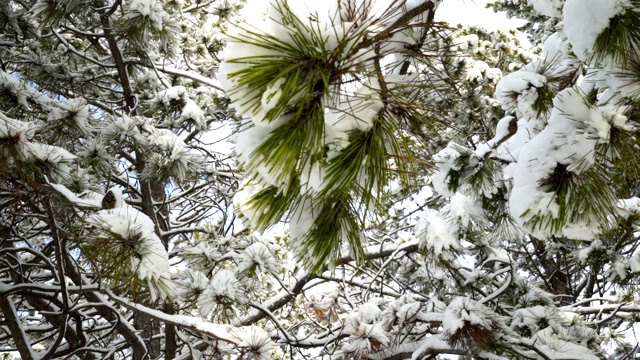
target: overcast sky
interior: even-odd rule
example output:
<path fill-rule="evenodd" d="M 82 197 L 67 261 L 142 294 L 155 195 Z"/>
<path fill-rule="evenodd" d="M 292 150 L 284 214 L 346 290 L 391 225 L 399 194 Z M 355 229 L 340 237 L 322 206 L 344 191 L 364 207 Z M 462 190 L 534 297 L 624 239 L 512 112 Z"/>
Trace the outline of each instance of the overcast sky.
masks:
<path fill-rule="evenodd" d="M 490 30 L 503 29 L 501 30 L 513 29 L 522 24 L 523 20 L 508 20 L 504 14 L 496 14 L 490 9 L 485 8 L 487 0 L 445 0 L 439 7 L 436 12 L 436 20 L 449 22 L 452 25 L 462 24 L 480 26 Z M 317 11 L 321 13 L 330 5 L 331 1 L 305 0 L 289 0 L 289 6 L 294 9 L 298 10 L 306 8 L 311 11 Z M 261 19 L 268 3 L 263 0 L 248 0 L 243 12 L 244 16 L 248 19 Z M 367 0 L 372 2 L 374 7 L 380 7 L 391 1 L 389 0 Z"/>
<path fill-rule="evenodd" d="M 452 25 L 456 25 L 459 23 L 466 25 L 473 25 L 483 27 L 489 30 L 494 30 L 499 29 L 503 30 L 514 29 L 524 23 L 524 20 L 507 19 L 504 13 L 494 13 L 492 9 L 484 8 L 488 0 L 445 0 L 436 11 L 436 20 L 449 22 Z"/>

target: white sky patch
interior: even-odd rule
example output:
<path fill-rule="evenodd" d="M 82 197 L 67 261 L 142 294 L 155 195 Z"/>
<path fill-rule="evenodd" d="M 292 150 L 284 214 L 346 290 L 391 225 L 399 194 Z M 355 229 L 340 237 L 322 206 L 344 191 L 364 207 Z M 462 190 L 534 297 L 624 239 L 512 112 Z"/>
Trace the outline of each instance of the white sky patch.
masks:
<path fill-rule="evenodd" d="M 436 12 L 435 21 L 447 21 L 452 25 L 462 24 L 464 25 L 484 27 L 488 30 L 506 30 L 515 29 L 519 26 L 523 25 L 526 21 L 518 19 L 507 19 L 506 14 L 502 12 L 500 13 L 494 13 L 492 9 L 486 8 L 487 0 L 445 0 L 438 8 Z"/>
<path fill-rule="evenodd" d="M 453 26 L 460 24 L 468 26 L 476 26 L 484 28 L 488 30 L 501 30 L 503 31 L 514 30 L 518 27 L 524 25 L 527 21 L 513 18 L 508 20 L 505 12 L 495 13 L 491 8 L 486 8 L 487 0 L 444 0 L 442 4 L 437 9 L 435 17 L 435 21 L 444 21 Z M 528 47 L 530 43 L 526 38 L 525 34 L 519 33 L 517 37 L 522 43 L 524 47 Z"/>
<path fill-rule="evenodd" d="M 488 30 L 501 30 L 505 31 L 515 29 L 523 24 L 527 21 L 519 19 L 507 19 L 505 12 L 498 13 L 494 13 L 492 9 L 485 8 L 488 0 L 445 0 L 439 6 L 436 12 L 435 21 L 447 21 L 452 25 L 461 24 L 471 26 L 477 26 L 482 27 Z M 327 2 L 318 2 L 307 0 L 302 1 L 298 0 L 294 1 L 289 1 L 289 5 L 295 10 L 300 10 L 307 9 L 321 13 L 326 13 L 331 7 L 331 1 Z M 249 19 L 261 19 L 266 11 L 267 3 L 262 0 L 248 0 L 246 5 L 243 11 L 243 15 Z M 385 2 L 379 1 L 373 4 L 375 13 L 377 8 L 382 6 Z"/>

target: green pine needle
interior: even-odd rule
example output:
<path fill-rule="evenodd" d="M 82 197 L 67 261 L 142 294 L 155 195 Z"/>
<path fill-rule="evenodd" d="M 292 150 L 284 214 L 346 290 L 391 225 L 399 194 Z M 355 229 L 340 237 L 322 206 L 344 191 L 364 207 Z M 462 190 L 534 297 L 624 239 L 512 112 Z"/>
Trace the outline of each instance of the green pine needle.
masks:
<path fill-rule="evenodd" d="M 306 267 L 318 270 L 335 260 L 344 241 L 348 243 L 352 256 L 362 259 L 362 231 L 368 214 L 381 212 L 385 201 L 385 188 L 392 177 L 399 177 L 404 184 L 410 184 L 419 167 L 412 151 L 415 140 L 410 139 L 411 134 L 422 134 L 434 125 L 427 122 L 426 110 L 419 107 L 415 87 L 401 87 L 383 90 L 381 96 L 385 105 L 373 122 L 373 129 L 366 131 L 353 130 L 349 135 L 349 144 L 332 157 L 328 159 L 329 144 L 325 143 L 324 112 L 336 89 L 342 89 L 350 77 L 357 81 L 372 76 L 362 68 L 349 64 L 342 68 L 344 54 L 364 36 L 364 30 L 356 30 L 345 36 L 335 49 L 329 50 L 324 32 L 317 21 L 297 18 L 285 2 L 275 2 L 276 9 L 281 15 L 281 25 L 288 30 L 286 38 L 278 38 L 245 24 L 241 35 L 234 36 L 233 40 L 262 49 L 262 55 L 232 59 L 228 61 L 240 65 L 240 69 L 227 75 L 236 83 L 232 94 L 248 93 L 242 100 L 241 106 L 254 113 L 260 113 L 265 92 L 277 83 L 279 92 L 275 106 L 266 113 L 265 119 L 268 123 L 286 117 L 286 122 L 272 130 L 268 137 L 254 150 L 247 165 L 249 171 L 266 168 L 271 179 L 282 186 L 269 187 L 253 197 L 248 205 L 261 216 L 257 221 L 258 230 L 264 229 L 287 217 L 288 213 L 305 202 L 300 191 L 299 180 L 310 167 L 320 163 L 326 171 L 325 189 L 313 195 L 313 202 L 320 214 L 305 240 L 305 248 L 310 250 Z"/>
<path fill-rule="evenodd" d="M 141 280 L 135 271 L 130 265 L 132 256 L 138 256 L 135 251 L 135 247 L 139 246 L 133 235 L 131 239 L 125 239 L 121 235 L 111 232 L 107 232 L 103 235 L 85 239 L 79 246 L 82 252 L 83 257 L 87 262 L 87 264 L 99 278 L 103 279 L 109 283 L 111 287 L 117 291 L 127 291 L 134 295 L 140 293 L 146 286 L 145 281 Z"/>
<path fill-rule="evenodd" d="M 357 221 L 357 215 L 348 196 L 344 195 L 341 197 L 337 197 L 332 201 L 327 202 L 322 209 L 315 223 L 303 241 L 303 245 L 300 250 L 304 252 L 301 256 L 304 266 L 314 273 L 320 273 L 324 271 L 328 265 L 332 267 L 334 261 L 339 258 L 341 246 L 345 240 L 347 242 L 350 254 L 358 263 L 362 263 L 365 257 L 362 242 L 362 228 Z"/>
<path fill-rule="evenodd" d="M 640 11 L 636 10 L 640 8 L 640 1 L 636 0 L 632 0 L 627 9 L 610 20 L 609 26 L 596 39 L 592 59 L 599 63 L 608 56 L 612 56 L 614 61 L 623 64 L 627 64 L 630 54 L 635 54 L 640 44 L 640 27 L 637 26 L 640 24 Z"/>
<path fill-rule="evenodd" d="M 251 156 L 251 162 L 248 166 L 266 165 L 270 173 L 278 182 L 286 185 L 291 183 L 295 177 L 299 177 L 305 164 L 313 164 L 322 157 L 324 149 L 324 118 L 323 114 L 324 110 L 319 100 L 306 112 L 306 117 L 302 117 L 280 126 L 272 131 L 270 135 L 254 152 Z"/>
<path fill-rule="evenodd" d="M 536 111 L 536 116 L 538 117 L 542 116 L 550 111 L 553 107 L 553 100 L 556 94 L 556 93 L 550 84 L 544 84 L 543 86 L 537 89 L 538 96 L 532 105 L 532 109 Z"/>
<path fill-rule="evenodd" d="M 294 183 L 294 186 L 289 187 L 288 191 L 282 192 L 280 188 L 273 186 L 268 187 L 252 197 L 249 204 L 252 210 L 260 214 L 256 226 L 256 230 L 263 231 L 284 218 L 288 210 L 300 201 L 300 191 L 298 183 Z"/>
<path fill-rule="evenodd" d="M 593 220 L 603 228 L 607 228 L 607 224 L 611 224 L 611 216 L 618 213 L 616 206 L 616 198 L 611 189 L 606 169 L 597 164 L 579 174 L 568 171 L 564 165 L 558 164 L 554 173 L 540 183 L 554 193 L 553 201 L 559 206 L 557 217 L 550 214 L 535 214 L 524 224 L 534 230 L 538 229 L 550 231 L 555 234 L 560 234 L 566 225 L 583 223 L 590 226 Z M 522 216 L 528 215 L 526 211 Z"/>

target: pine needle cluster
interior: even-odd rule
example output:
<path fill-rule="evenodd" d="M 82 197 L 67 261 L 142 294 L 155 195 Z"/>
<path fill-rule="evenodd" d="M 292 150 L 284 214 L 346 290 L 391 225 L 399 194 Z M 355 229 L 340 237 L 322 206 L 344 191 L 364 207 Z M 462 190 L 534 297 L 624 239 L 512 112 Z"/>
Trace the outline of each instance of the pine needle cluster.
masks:
<path fill-rule="evenodd" d="M 608 26 L 596 39 L 593 49 L 592 59 L 599 63 L 610 55 L 616 63 L 627 64 L 630 54 L 634 53 L 630 49 L 637 49 L 640 45 L 640 30 L 637 25 L 640 21 L 640 1 L 636 0 L 630 0 L 624 11 L 611 19 Z"/>
<path fill-rule="evenodd" d="M 78 244 L 82 251 L 82 255 L 86 260 L 86 264 L 93 272 L 97 278 L 105 281 L 109 284 L 111 288 L 118 292 L 125 291 L 134 295 L 143 292 L 146 286 L 146 282 L 139 277 L 131 265 L 132 261 L 132 257 L 137 257 L 141 256 L 137 252 L 141 241 L 140 236 L 133 228 L 130 235 L 126 238 L 119 234 L 107 231 L 102 231 L 100 235 L 94 236 Z"/>
<path fill-rule="evenodd" d="M 605 169 L 597 164 L 579 174 L 569 171 L 566 165 L 558 164 L 552 174 L 540 181 L 539 185 L 554 193 L 552 201 L 558 206 L 557 214 L 546 212 L 542 215 L 536 213 L 526 222 L 527 226 L 534 230 L 549 230 L 553 233 L 559 234 L 570 224 L 585 224 L 589 226 L 598 225 L 604 229 L 613 225 L 611 217 L 618 213 L 616 206 L 616 198 L 610 186 L 610 182 Z M 527 210 L 522 217 L 528 215 Z"/>
<path fill-rule="evenodd" d="M 261 231 L 281 220 L 290 218 L 299 211 L 313 211 L 315 222 L 294 245 L 304 265 L 319 273 L 337 258 L 345 241 L 351 255 L 359 261 L 363 261 L 362 232 L 367 220 L 383 209 L 384 189 L 392 178 L 399 177 L 407 185 L 411 174 L 416 174 L 416 163 L 411 148 L 413 141 L 401 127 L 404 123 L 417 129 L 426 122 L 407 97 L 406 90 L 401 86 L 391 90 L 384 82 L 379 64 L 368 69 L 366 64 L 378 63 L 383 55 L 375 52 L 373 59 L 359 56 L 357 49 L 369 49 L 358 44 L 366 43 L 366 30 L 355 25 L 343 26 L 339 15 L 328 22 L 299 18 L 285 2 L 275 2 L 279 19 L 273 21 L 286 30 L 281 38 L 245 24 L 240 34 L 232 36 L 232 41 L 252 47 L 262 54 L 228 59 L 228 64 L 236 69 L 226 76 L 235 84 L 228 90 L 232 98 L 237 95 L 240 109 L 252 117 L 254 123 L 243 126 L 265 126 L 269 128 L 268 134 L 248 157 L 249 161 L 244 164 L 251 175 L 250 185 L 262 188 L 254 194 L 246 205 L 252 213 L 260 214 L 251 222 Z M 348 131 L 346 137 L 333 140 L 326 134 L 331 130 L 326 118 L 328 110 L 340 113 L 338 126 L 342 120 L 365 124 Z M 321 188 L 309 190 L 306 181 L 312 169 L 319 169 L 322 175 Z M 376 110 L 371 120 L 358 118 L 368 107 Z M 359 92 L 373 94 L 371 100 Z M 328 42 L 331 37 L 338 39 L 336 44 Z M 353 92 L 358 86 L 365 90 Z M 346 98 L 354 102 L 341 103 Z M 265 111 L 265 102 L 271 104 Z"/>

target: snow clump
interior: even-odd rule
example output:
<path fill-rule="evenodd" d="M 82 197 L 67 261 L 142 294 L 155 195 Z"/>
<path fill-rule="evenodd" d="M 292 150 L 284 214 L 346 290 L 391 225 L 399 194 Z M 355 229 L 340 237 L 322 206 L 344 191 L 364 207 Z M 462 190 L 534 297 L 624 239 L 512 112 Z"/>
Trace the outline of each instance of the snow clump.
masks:
<path fill-rule="evenodd" d="M 123 242 L 120 246 L 127 246 L 133 250 L 131 258 L 131 268 L 141 280 L 146 280 L 149 286 L 150 294 L 153 301 L 174 295 L 173 285 L 171 279 L 170 266 L 167 252 L 162 242 L 155 232 L 155 226 L 153 222 L 148 216 L 127 204 L 122 202 L 121 193 L 116 193 L 116 207 L 108 210 L 101 210 L 90 216 L 87 220 L 88 224 L 104 232 L 104 237 L 110 238 L 119 239 Z"/>
<path fill-rule="evenodd" d="M 564 19 L 563 17 L 564 31 L 573 47 L 575 55 L 581 60 L 586 62 L 593 55 L 592 51 L 597 38 L 603 31 L 609 27 L 611 19 L 621 14 L 631 5 L 629 0 L 567 0 L 564 4 L 563 11 Z"/>

